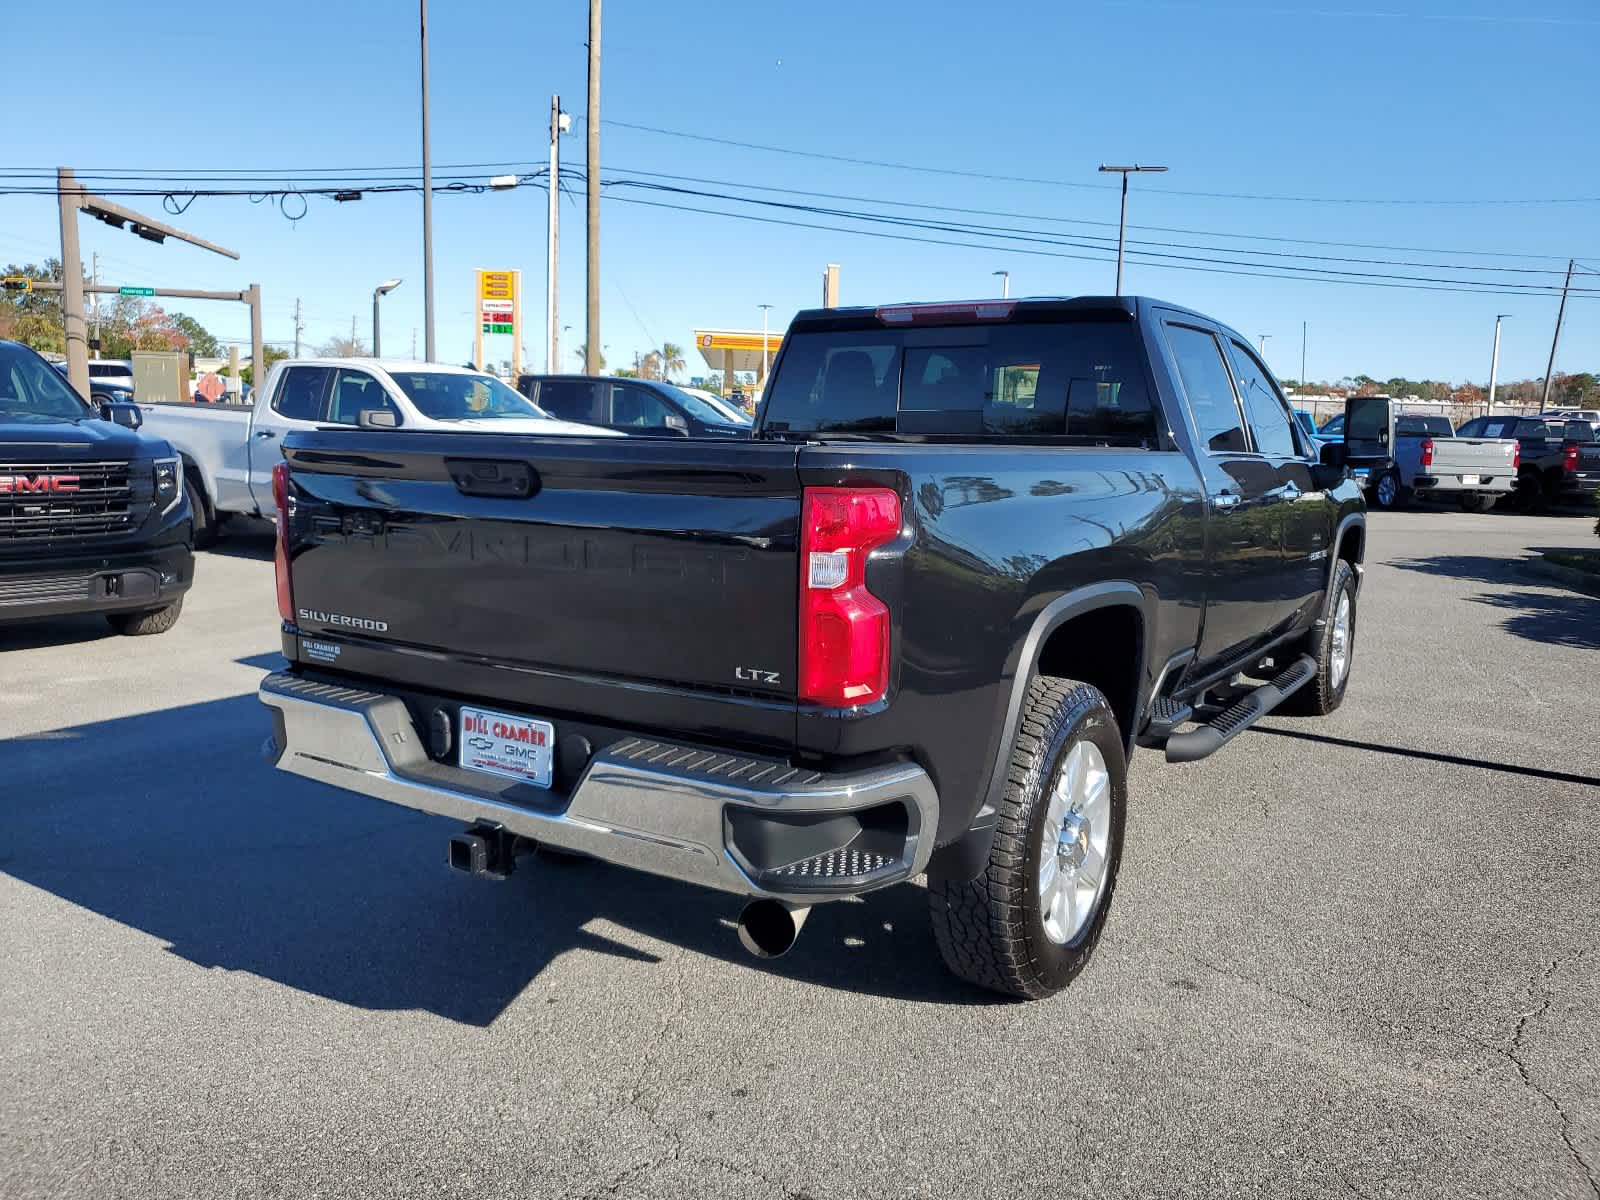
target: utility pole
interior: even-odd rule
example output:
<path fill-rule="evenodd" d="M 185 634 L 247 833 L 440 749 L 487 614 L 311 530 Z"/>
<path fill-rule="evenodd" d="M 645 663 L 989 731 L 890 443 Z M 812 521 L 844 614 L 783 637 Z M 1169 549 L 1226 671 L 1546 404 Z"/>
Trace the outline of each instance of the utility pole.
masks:
<path fill-rule="evenodd" d="M 547 305 L 546 371 L 553 374 L 559 370 L 559 138 L 566 125 L 566 116 L 561 112 L 559 95 L 553 95 L 551 100 L 548 180 Z"/>
<path fill-rule="evenodd" d="M 250 310 L 251 348 L 251 363 L 253 386 L 260 387 L 265 383 L 266 368 L 264 353 L 260 285 L 254 283 L 243 293 L 242 298 Z M 235 383 L 241 383 L 239 396 L 244 397 L 240 377 L 235 375 Z"/>
<path fill-rule="evenodd" d="M 1488 394 L 1488 411 L 1492 411 L 1495 401 L 1497 382 L 1498 363 L 1501 337 L 1501 323 L 1503 319 L 1512 314 L 1497 314 L 1495 320 Z"/>
<path fill-rule="evenodd" d="M 304 327 L 301 314 L 301 300 L 297 296 L 294 321 L 294 356 L 297 360 L 301 354 L 301 338 Z"/>
<path fill-rule="evenodd" d="M 1554 363 L 1563 323 L 1565 306 L 1576 261 L 1570 259 L 1558 311 L 1551 349 L 1544 381 L 1541 403 L 1541 409 L 1548 409 L 1549 399 L 1552 382 Z"/>
<path fill-rule="evenodd" d="M 63 319 L 69 383 L 85 398 L 90 396 L 86 330 L 83 313 L 83 286 L 78 225 L 78 214 L 83 204 L 83 187 L 75 181 L 72 170 L 58 167 L 58 190 L 63 279 Z"/>
<path fill-rule="evenodd" d="M 586 112 L 586 232 L 587 247 L 585 374 L 600 375 L 600 349 L 601 343 L 599 289 L 600 275 L 599 203 L 600 197 L 600 96 L 601 0 L 589 0 L 587 107 Z"/>
<path fill-rule="evenodd" d="M 1144 166 L 1136 164 L 1129 166 L 1115 166 L 1103 164 L 1098 167 L 1099 173 L 1120 173 L 1122 178 L 1121 187 L 1121 213 L 1119 221 L 1119 230 L 1115 295 L 1122 295 L 1122 288 L 1129 175 L 1133 173 L 1164 173 L 1169 169 L 1164 166 Z"/>
<path fill-rule="evenodd" d="M 1302 345 L 1301 368 L 1299 383 L 1301 395 L 1304 395 L 1307 387 L 1306 370 L 1307 325 L 1307 321 L 1302 321 Z"/>
<path fill-rule="evenodd" d="M 98 292 L 93 292 L 93 287 L 98 285 L 98 253 L 92 253 L 91 286 L 94 325 L 91 348 L 93 359 L 100 359 L 101 327 L 100 298 Z"/>
<path fill-rule="evenodd" d="M 769 316 L 772 305 L 764 303 L 757 306 L 763 311 L 763 354 L 762 367 L 760 375 L 759 386 L 764 389 L 770 364 L 769 337 Z"/>
<path fill-rule="evenodd" d="M 352 318 L 350 341 L 350 353 L 353 357 L 356 351 L 356 328 L 357 318 L 353 313 Z"/>
<path fill-rule="evenodd" d="M 419 0 L 421 91 L 421 126 L 423 181 L 423 249 L 425 353 L 427 362 L 435 361 L 435 338 L 432 233 L 432 184 L 429 118 L 429 50 L 427 20 L 428 9 L 427 0 Z"/>

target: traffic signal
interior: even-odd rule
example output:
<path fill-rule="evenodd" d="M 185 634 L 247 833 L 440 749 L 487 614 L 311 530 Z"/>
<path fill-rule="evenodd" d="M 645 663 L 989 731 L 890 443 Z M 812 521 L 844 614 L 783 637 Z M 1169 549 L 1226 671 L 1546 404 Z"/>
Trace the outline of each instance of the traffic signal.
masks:
<path fill-rule="evenodd" d="M 18 292 L 27 293 L 33 291 L 33 280 L 25 276 L 7 276 L 0 279 L 0 289 L 9 292 Z"/>

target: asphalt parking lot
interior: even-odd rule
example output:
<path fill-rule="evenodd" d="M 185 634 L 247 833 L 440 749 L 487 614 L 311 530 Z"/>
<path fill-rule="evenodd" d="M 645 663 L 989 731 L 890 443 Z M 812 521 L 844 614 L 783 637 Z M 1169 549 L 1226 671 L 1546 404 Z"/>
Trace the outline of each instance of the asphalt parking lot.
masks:
<path fill-rule="evenodd" d="M 938 963 L 918 885 L 816 910 L 789 958 L 759 965 L 737 948 L 731 899 L 593 864 L 532 865 L 501 885 L 463 879 L 443 866 L 449 824 L 269 771 L 257 752 L 266 728 L 253 686 L 278 659 L 269 538 L 235 536 L 201 557 L 187 611 L 171 635 L 123 640 L 93 619 L 0 629 L 0 1196 L 426 1195 L 804 1197 L 1274 1195 L 1600 1198 L 1600 601 L 1526 575 L 1514 563 L 1534 547 L 1595 544 L 1587 520 L 1423 511 L 1374 515 L 1353 682 L 1344 708 L 1321 722 L 1276 717 L 1207 763 L 1169 768 L 1151 751 L 1135 756 L 1129 838 L 1115 910 L 1095 962 L 1066 994 L 1038 1005 L 1008 1003 L 953 981 Z"/>

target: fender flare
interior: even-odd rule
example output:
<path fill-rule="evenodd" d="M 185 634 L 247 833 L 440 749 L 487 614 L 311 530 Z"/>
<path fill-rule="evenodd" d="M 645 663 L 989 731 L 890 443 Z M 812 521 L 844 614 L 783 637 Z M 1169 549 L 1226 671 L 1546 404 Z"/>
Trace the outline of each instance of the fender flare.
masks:
<path fill-rule="evenodd" d="M 1352 561 L 1356 571 L 1358 585 L 1362 573 L 1361 564 L 1364 560 L 1366 545 L 1367 522 L 1365 512 L 1354 512 L 1348 514 L 1341 519 L 1334 533 L 1332 551 L 1329 558 L 1327 582 L 1324 591 L 1325 596 L 1332 587 L 1334 573 L 1341 558 L 1345 535 L 1353 528 L 1360 528 L 1362 537 L 1361 558 Z"/>
<path fill-rule="evenodd" d="M 1112 580 L 1088 585 L 1067 592 L 1044 606 L 1033 619 L 1009 667 L 1010 680 L 1002 732 L 981 804 L 965 834 L 935 851 L 927 869 L 930 877 L 959 882 L 976 878 L 986 867 L 994 834 L 1000 797 L 1004 788 L 1009 761 L 1022 718 L 1022 710 L 1043 646 L 1053 631 L 1070 620 L 1096 610 L 1113 607 L 1134 607 L 1139 613 L 1143 627 L 1138 652 L 1139 677 L 1136 690 L 1135 714 L 1143 714 L 1148 702 L 1150 646 L 1154 644 L 1154 601 L 1138 584 L 1127 580 Z M 1126 745 L 1131 746 L 1136 730 L 1123 730 Z"/>

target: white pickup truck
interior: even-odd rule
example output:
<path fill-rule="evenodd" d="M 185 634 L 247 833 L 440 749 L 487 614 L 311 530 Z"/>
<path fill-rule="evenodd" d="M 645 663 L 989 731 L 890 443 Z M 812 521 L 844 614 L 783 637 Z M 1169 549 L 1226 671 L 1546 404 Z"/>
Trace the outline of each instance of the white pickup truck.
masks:
<path fill-rule="evenodd" d="M 598 437 L 621 435 L 594 427 L 556 420 L 496 377 L 467 368 L 439 364 L 351 358 L 281 360 L 272 367 L 252 406 L 178 403 L 141 404 L 145 431 L 168 441 L 183 460 L 186 481 L 194 506 L 195 545 L 204 546 L 215 540 L 219 524 L 232 514 L 272 516 L 271 470 L 281 460 L 280 439 L 292 430 L 334 426 L 445 431 L 562 434 Z"/>

